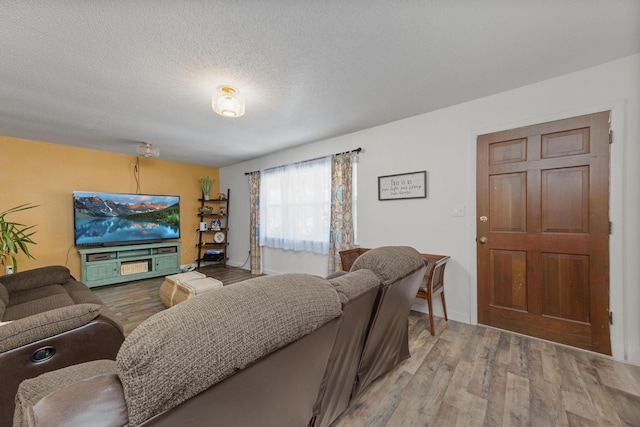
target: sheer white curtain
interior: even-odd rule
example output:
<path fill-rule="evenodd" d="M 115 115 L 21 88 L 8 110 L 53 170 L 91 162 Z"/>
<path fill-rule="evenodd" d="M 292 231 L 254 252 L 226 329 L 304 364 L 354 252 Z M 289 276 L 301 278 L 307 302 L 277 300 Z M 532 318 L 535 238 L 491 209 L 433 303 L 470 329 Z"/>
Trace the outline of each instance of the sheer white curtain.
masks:
<path fill-rule="evenodd" d="M 261 205 L 260 214 L 260 245 L 288 250 L 304 251 L 322 254 L 327 254 L 329 249 L 329 229 L 331 198 L 331 155 L 327 157 L 265 170 L 261 173 L 260 200 Z"/>

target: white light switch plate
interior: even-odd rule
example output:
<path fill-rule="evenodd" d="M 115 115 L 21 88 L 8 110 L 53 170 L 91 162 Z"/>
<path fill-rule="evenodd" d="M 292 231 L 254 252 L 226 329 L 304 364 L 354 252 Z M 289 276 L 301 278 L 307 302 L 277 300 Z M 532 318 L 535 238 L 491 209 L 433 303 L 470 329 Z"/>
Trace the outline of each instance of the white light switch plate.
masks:
<path fill-rule="evenodd" d="M 452 205 L 452 211 L 451 215 L 454 217 L 464 217 L 465 215 L 465 205 L 458 204 L 460 205 Z"/>

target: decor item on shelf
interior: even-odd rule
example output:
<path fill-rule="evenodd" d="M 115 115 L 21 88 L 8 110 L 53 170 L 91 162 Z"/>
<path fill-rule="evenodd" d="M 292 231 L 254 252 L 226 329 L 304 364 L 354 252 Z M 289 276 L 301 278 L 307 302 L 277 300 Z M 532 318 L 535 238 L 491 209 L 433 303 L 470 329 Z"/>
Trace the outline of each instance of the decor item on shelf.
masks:
<path fill-rule="evenodd" d="M 225 194 L 223 193 L 218 193 L 216 197 L 217 197 L 217 200 L 225 200 L 226 198 Z"/>
<path fill-rule="evenodd" d="M 224 207 L 220 207 L 218 213 L 218 215 L 223 216 L 226 214 L 226 209 Z"/>
<path fill-rule="evenodd" d="M 213 207 L 209 206 L 202 206 L 197 210 L 202 214 L 212 214 L 213 210 Z"/>
<path fill-rule="evenodd" d="M 224 232 L 220 231 L 219 231 L 214 234 L 214 241 L 219 244 L 223 243 L 225 239 L 225 235 Z"/>
<path fill-rule="evenodd" d="M 205 200 L 209 200 L 210 198 L 210 194 L 211 186 L 214 181 L 211 177 L 207 176 L 199 179 L 199 180 L 203 194 L 203 196 Z"/>
<path fill-rule="evenodd" d="M 203 258 L 204 261 L 212 261 L 217 262 L 222 261 L 224 256 L 224 252 L 217 250 L 207 250 L 204 255 Z"/>
<path fill-rule="evenodd" d="M 137 147 L 137 154 L 148 158 L 155 158 L 159 157 L 159 148 L 155 147 L 154 148 L 152 143 L 144 142 L 142 144 Z"/>
<path fill-rule="evenodd" d="M 219 86 L 217 89 L 217 93 L 213 96 L 212 105 L 213 110 L 218 114 L 224 117 L 239 117 L 243 115 L 245 111 L 245 107 L 244 100 L 239 95 L 239 91 L 231 86 Z"/>
<path fill-rule="evenodd" d="M 221 225 L 222 227 L 221 220 L 219 219 L 212 219 L 211 222 L 211 230 L 217 231 L 221 230 Z"/>
<path fill-rule="evenodd" d="M 34 259 L 34 257 L 30 254 L 28 244 L 36 244 L 31 237 L 37 231 L 33 231 L 35 225 L 27 226 L 23 224 L 7 220 L 6 215 L 13 213 L 30 209 L 37 207 L 37 205 L 27 204 L 23 204 L 0 213 L 0 265 L 6 265 L 10 262 L 12 273 L 18 273 L 16 256 L 19 252 L 23 252 L 28 258 Z"/>

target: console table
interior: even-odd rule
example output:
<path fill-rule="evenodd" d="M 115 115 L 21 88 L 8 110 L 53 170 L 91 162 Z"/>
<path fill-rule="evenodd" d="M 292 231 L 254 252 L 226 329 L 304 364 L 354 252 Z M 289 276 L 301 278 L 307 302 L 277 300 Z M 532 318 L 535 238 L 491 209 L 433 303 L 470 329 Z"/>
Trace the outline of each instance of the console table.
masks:
<path fill-rule="evenodd" d="M 78 249 L 81 256 L 82 280 L 88 287 L 93 287 L 179 273 L 180 269 L 180 242 L 159 243 L 108 247 Z"/>

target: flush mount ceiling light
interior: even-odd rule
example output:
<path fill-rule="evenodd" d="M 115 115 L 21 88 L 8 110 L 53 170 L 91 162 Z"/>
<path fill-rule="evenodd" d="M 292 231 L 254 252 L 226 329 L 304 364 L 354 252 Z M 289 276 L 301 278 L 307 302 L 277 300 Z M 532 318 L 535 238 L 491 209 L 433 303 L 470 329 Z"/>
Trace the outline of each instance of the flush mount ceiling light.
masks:
<path fill-rule="evenodd" d="M 154 158 L 159 157 L 159 148 L 155 147 L 153 147 L 152 143 L 144 142 L 140 145 L 137 148 L 137 154 L 146 157 L 150 158 Z"/>
<path fill-rule="evenodd" d="M 244 100 L 239 95 L 239 91 L 231 86 L 219 86 L 217 89 L 217 93 L 213 96 L 212 105 L 213 109 L 216 113 L 225 117 L 239 117 L 243 115 L 245 111 L 245 107 Z"/>

